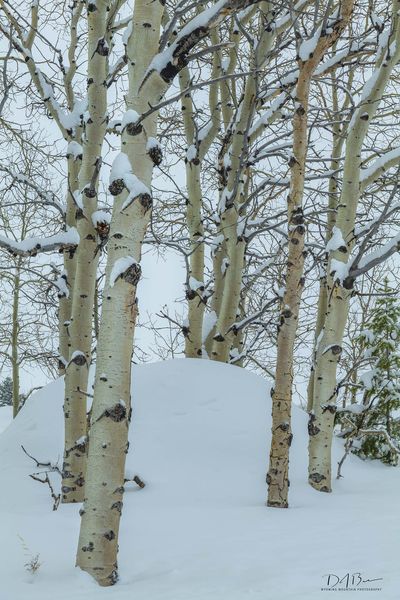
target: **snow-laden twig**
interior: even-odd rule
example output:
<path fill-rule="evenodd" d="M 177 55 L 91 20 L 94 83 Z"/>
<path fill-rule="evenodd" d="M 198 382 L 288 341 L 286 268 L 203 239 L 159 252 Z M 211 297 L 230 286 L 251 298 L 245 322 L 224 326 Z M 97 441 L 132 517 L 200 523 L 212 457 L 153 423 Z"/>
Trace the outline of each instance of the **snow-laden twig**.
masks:
<path fill-rule="evenodd" d="M 62 249 L 73 249 L 79 244 L 79 236 L 78 231 L 72 227 L 67 231 L 45 238 L 41 238 L 37 237 L 27 238 L 19 242 L 3 236 L 0 236 L 0 248 L 3 248 L 9 252 L 14 256 L 36 256 L 38 253 L 49 252 Z"/>

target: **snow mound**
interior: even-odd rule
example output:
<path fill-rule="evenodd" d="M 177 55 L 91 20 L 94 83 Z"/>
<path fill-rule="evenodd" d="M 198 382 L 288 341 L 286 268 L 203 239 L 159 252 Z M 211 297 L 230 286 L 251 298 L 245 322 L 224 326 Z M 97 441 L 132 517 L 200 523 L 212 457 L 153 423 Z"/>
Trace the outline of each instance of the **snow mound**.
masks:
<path fill-rule="evenodd" d="M 0 409 L 0 433 L 5 429 L 6 429 L 12 420 L 12 406 L 1 406 Z"/>
<path fill-rule="evenodd" d="M 343 468 L 344 478 L 335 483 L 333 494 L 318 494 L 307 485 L 307 415 L 294 406 L 290 475 L 290 510 L 265 508 L 268 451 L 270 439 L 270 412 L 269 385 L 262 379 L 239 368 L 209 361 L 183 359 L 133 367 L 133 413 L 127 469 L 129 475 L 139 475 L 147 485 L 142 490 L 132 483 L 127 483 L 122 521 L 119 559 L 120 583 L 110 589 L 101 589 L 86 575 L 73 567 L 79 528 L 78 505 L 63 505 L 54 513 L 48 488 L 27 476 L 39 470 L 23 452 L 20 444 L 36 459 L 61 463 L 63 431 L 63 380 L 56 380 L 31 397 L 14 422 L 0 436 L 0 503 L 4 560 L 0 562 L 0 600 L 91 600 L 106 595 L 113 600 L 215 600 L 325 598 L 326 574 L 361 572 L 364 578 L 380 578 L 384 599 L 398 598 L 397 556 L 400 549 L 400 526 L 395 499 L 399 492 L 399 470 L 349 457 Z M 40 554 L 41 567 L 34 577 L 23 569 L 30 555 Z M 344 451 L 338 441 L 334 449 L 334 466 Z M 59 487 L 59 477 L 53 474 L 52 482 Z"/>

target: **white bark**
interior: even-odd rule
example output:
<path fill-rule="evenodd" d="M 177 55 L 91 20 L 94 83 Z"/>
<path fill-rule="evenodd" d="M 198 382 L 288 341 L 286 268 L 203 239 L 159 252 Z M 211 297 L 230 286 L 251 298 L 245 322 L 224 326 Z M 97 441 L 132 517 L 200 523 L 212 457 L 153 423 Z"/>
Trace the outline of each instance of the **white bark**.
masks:
<path fill-rule="evenodd" d="M 78 502 L 83 501 L 86 464 L 86 443 L 87 433 L 86 396 L 88 384 L 88 373 L 91 360 L 92 328 L 94 296 L 98 259 L 96 230 L 92 222 L 91 216 L 97 205 L 97 190 L 102 148 L 107 122 L 107 90 L 106 85 L 108 48 L 106 27 L 109 4 L 108 0 L 97 0 L 92 11 L 89 7 L 87 15 L 88 29 L 88 118 L 85 125 L 82 163 L 79 173 L 79 189 L 82 199 L 82 210 L 77 212 L 77 224 L 80 240 L 75 257 L 75 268 L 71 318 L 69 329 L 69 358 L 66 370 L 64 407 L 65 425 L 65 440 L 62 487 L 62 502 Z"/>
<path fill-rule="evenodd" d="M 60 294 L 59 299 L 58 326 L 59 324 L 59 374 L 63 376 L 70 357 L 69 346 L 69 331 L 72 309 L 72 304 L 75 276 L 75 260 L 76 248 L 71 248 L 63 250 L 64 268 L 63 276 L 65 279 L 69 294 Z M 79 187 L 78 177 L 80 166 L 80 159 L 75 160 L 74 157 L 68 157 L 68 183 L 69 187 L 67 197 L 66 223 L 67 227 L 73 227 L 76 223 L 75 212 L 76 214 L 76 206 L 73 197 L 73 193 L 78 191 Z"/>
<path fill-rule="evenodd" d="M 128 431 L 131 409 L 130 386 L 134 326 L 137 312 L 136 288 L 140 275 L 141 247 L 151 214 L 151 195 L 138 196 L 124 209 L 127 193 L 115 180 L 110 187 L 115 195 L 108 249 L 108 257 L 100 328 L 98 340 L 96 374 L 89 447 L 88 470 L 77 559 L 77 565 L 92 575 L 103 586 L 115 584 L 117 576 L 117 545 L 123 493 L 125 455 L 128 450 Z M 158 81 L 152 78 L 148 79 L 144 86 L 140 87 L 151 59 L 157 52 L 161 19 L 163 12 L 162 3 L 151 0 L 136 0 L 134 9 L 133 24 L 134 35 L 130 36 L 127 48 L 129 60 L 129 90 L 127 109 L 132 109 L 140 114 L 160 100 L 162 91 Z M 147 139 L 156 136 L 156 113 L 152 114 L 136 129 L 127 127 L 123 135 L 121 150 L 130 161 L 132 172 L 150 189 L 152 177 L 153 162 L 146 149 Z M 120 274 L 114 282 L 116 272 Z"/>
<path fill-rule="evenodd" d="M 218 319 L 213 337 L 213 343 L 211 351 L 211 359 L 223 362 L 228 362 L 234 339 L 232 327 L 238 317 L 242 279 L 245 261 L 246 239 L 240 232 L 240 220 L 244 218 L 244 212 L 240 212 L 241 206 L 245 199 L 244 194 L 245 185 L 248 175 L 244 163 L 247 155 L 249 132 L 255 112 L 257 101 L 257 80 L 256 76 L 249 76 L 246 81 L 243 100 L 237 114 L 236 121 L 232 125 L 232 140 L 225 150 L 230 163 L 228 172 L 222 174 L 223 186 L 220 201 L 221 207 L 219 232 L 224 238 L 224 247 L 226 251 L 226 261 L 223 276 L 223 293 L 218 313 Z M 264 25 L 263 17 L 268 15 L 269 3 L 262 3 L 260 11 L 260 36 L 252 62 L 254 69 L 262 68 L 267 62 L 269 53 L 275 38 L 275 31 L 268 30 Z M 222 275 L 218 273 L 215 280 L 220 279 Z"/>
<path fill-rule="evenodd" d="M 18 347 L 19 335 L 19 310 L 20 288 L 20 275 L 21 259 L 18 257 L 17 267 L 13 279 L 13 299 L 12 322 L 11 353 L 12 375 L 12 381 L 13 385 L 12 389 L 13 411 L 13 418 L 15 418 L 19 409 L 19 398 L 20 390 L 19 379 L 20 381 L 19 372 L 19 351 Z"/>
<path fill-rule="evenodd" d="M 200 358 L 203 353 L 203 345 L 202 334 L 205 303 L 202 293 L 204 289 L 204 243 L 202 239 L 204 235 L 202 216 L 203 207 L 201 177 L 202 162 L 218 130 L 220 119 L 220 110 L 218 106 L 218 85 L 210 85 L 209 102 L 211 125 L 210 129 L 204 138 L 198 139 L 195 127 L 195 115 L 190 92 L 185 94 L 182 99 L 183 120 L 184 124 L 187 146 L 191 151 L 186 160 L 186 173 L 187 199 L 186 218 L 190 239 L 189 269 L 186 296 L 188 304 L 188 331 L 185 337 L 185 356 L 191 358 Z M 190 83 L 190 72 L 186 67 L 179 75 L 181 90 L 189 89 Z M 211 78 L 215 78 L 219 73 L 217 52 L 214 54 L 211 74 Z M 213 32 L 214 38 L 213 43 L 217 42 L 217 33 Z M 195 287 L 191 285 L 191 281 L 196 281 Z"/>
<path fill-rule="evenodd" d="M 345 127 L 341 127 L 340 123 L 335 121 L 332 126 L 332 155 L 330 167 L 333 173 L 329 180 L 328 193 L 328 212 L 325 235 L 325 242 L 328 243 L 335 225 L 339 191 L 338 186 L 338 171 L 340 167 L 340 159 L 345 139 Z M 307 391 L 307 408 L 308 412 L 312 411 L 314 402 L 314 374 L 317 345 L 323 326 L 326 314 L 328 297 L 327 294 L 327 280 L 326 271 L 322 273 L 320 280 L 316 322 L 313 345 L 312 364 Z M 336 74 L 331 74 L 332 88 L 332 109 L 337 112 L 339 110 L 337 89 L 336 85 Z M 350 100 L 350 95 L 347 95 L 341 108 L 342 110 L 348 107 Z M 349 90 L 351 87 L 351 83 L 353 79 L 353 72 L 349 74 L 347 83 Z M 326 261 L 324 267 L 328 266 Z"/>
<path fill-rule="evenodd" d="M 339 264 L 346 263 L 354 244 L 353 235 L 357 207 L 360 199 L 361 150 L 372 119 L 376 113 L 393 69 L 400 59 L 400 31 L 399 16 L 400 2 L 395 0 L 392 5 L 392 31 L 387 44 L 380 48 L 375 69 L 349 125 L 341 196 L 339 201 L 336 224 L 341 233 L 346 245 L 330 252 L 327 276 L 327 292 L 329 300 L 322 334 L 316 353 L 314 380 L 314 404 L 309 423 L 309 483 L 318 491 L 331 492 L 331 450 L 337 392 L 336 387 L 336 378 L 337 366 L 342 350 L 343 336 L 349 310 L 349 305 L 354 283 L 352 278 L 340 278 L 336 270 Z"/>
<path fill-rule="evenodd" d="M 150 217 L 152 203 L 150 190 L 152 178 L 153 160 L 146 148 L 148 138 L 156 135 L 156 110 L 151 115 L 126 127 L 122 141 L 122 153 L 117 160 L 119 176 L 111 181 L 110 190 L 115 197 L 111 224 L 101 322 L 98 341 L 96 373 L 88 458 L 88 471 L 76 564 L 89 573 L 103 586 L 113 585 L 118 578 L 117 559 L 118 535 L 122 505 L 125 463 L 131 407 L 130 388 L 134 325 L 137 311 L 136 288 L 140 275 L 141 246 Z M 129 90 L 126 107 L 140 115 L 159 102 L 177 74 L 186 65 L 187 52 L 231 11 L 249 2 L 220 2 L 207 12 L 207 19 L 189 21 L 163 55 L 156 56 L 163 4 L 152 0 L 136 0 L 134 8 L 133 31 L 128 40 Z M 135 194 L 130 190 L 128 197 L 125 188 L 131 185 L 142 191 Z"/>
<path fill-rule="evenodd" d="M 340 12 L 330 34 L 320 36 L 311 54 L 307 57 L 298 57 L 299 73 L 296 91 L 297 106 L 293 120 L 293 152 L 289 163 L 291 170 L 290 187 L 288 201 L 288 256 L 285 283 L 285 290 L 281 308 L 278 334 L 275 385 L 272 393 L 272 436 L 269 461 L 269 468 L 267 476 L 268 492 L 267 506 L 286 508 L 288 504 L 288 487 L 289 449 L 292 441 L 291 424 L 291 413 L 293 370 L 293 354 L 298 322 L 300 302 L 304 283 L 304 241 L 306 229 L 303 213 L 303 201 L 307 147 L 309 90 L 313 73 L 327 50 L 341 34 L 350 20 L 353 8 L 353 0 L 347 0 L 342 3 Z"/>

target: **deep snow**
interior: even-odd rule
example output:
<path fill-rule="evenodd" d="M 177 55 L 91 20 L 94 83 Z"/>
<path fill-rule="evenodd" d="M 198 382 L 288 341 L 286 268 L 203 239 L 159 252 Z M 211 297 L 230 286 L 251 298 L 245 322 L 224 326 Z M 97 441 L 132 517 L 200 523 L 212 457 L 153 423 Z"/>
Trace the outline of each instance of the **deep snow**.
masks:
<path fill-rule="evenodd" d="M 12 420 L 12 406 L 1 406 L 0 409 L 0 433 L 5 429 L 6 429 Z"/>
<path fill-rule="evenodd" d="M 349 457 L 343 468 L 344 479 L 335 482 L 333 494 L 318 494 L 306 484 L 307 416 L 298 407 L 294 407 L 290 476 L 290 508 L 286 510 L 265 508 L 265 476 L 270 436 L 270 404 L 267 382 L 239 368 L 207 361 L 183 359 L 134 367 L 133 374 L 133 418 L 127 468 L 129 474 L 137 474 L 147 483 L 143 491 L 133 484 L 127 484 L 122 521 L 119 558 L 120 582 L 112 588 L 101 589 L 84 573 L 73 567 L 79 527 L 78 505 L 63 505 L 54 513 L 47 487 L 30 479 L 27 475 L 38 470 L 20 448 L 21 442 L 37 459 L 57 461 L 62 457 L 62 380 L 57 380 L 31 397 L 16 419 L 0 436 L 0 505 L 2 529 L 2 559 L 0 563 L 0 600 L 90 600 L 104 597 L 113 600 L 272 600 L 330 598 L 329 592 L 320 591 L 326 582 L 324 575 L 360 572 L 364 579 L 384 578 L 360 587 L 382 587 L 382 591 L 364 591 L 367 599 L 399 599 L 400 518 L 398 514 L 399 470 Z M 35 556 L 39 552 L 41 565 L 36 575 L 31 577 L 23 568 L 28 559 L 20 538 Z M 343 455 L 340 441 L 335 442 L 334 463 Z M 56 474 L 52 480 L 59 485 Z"/>

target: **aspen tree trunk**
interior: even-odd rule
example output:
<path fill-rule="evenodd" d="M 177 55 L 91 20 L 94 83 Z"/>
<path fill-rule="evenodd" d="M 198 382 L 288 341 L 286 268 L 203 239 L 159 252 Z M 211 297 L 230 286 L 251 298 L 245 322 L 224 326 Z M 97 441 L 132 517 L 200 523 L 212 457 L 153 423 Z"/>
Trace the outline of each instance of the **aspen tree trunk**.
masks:
<path fill-rule="evenodd" d="M 189 51 L 228 15 L 234 10 L 245 7 L 252 0 L 228 0 L 219 3 L 206 13 L 206 19 L 188 22 L 165 54 L 157 55 L 160 25 L 165 3 L 152 0 L 136 0 L 134 5 L 133 31 L 127 43 L 129 87 L 126 112 L 123 121 L 122 151 L 113 164 L 109 190 L 115 197 L 109 238 L 107 268 L 97 352 L 96 372 L 88 457 L 88 471 L 77 556 L 77 566 L 91 574 L 101 586 L 113 585 L 118 578 L 117 560 L 118 538 L 124 488 L 125 457 L 128 450 L 128 432 L 131 413 L 130 383 L 134 328 L 137 310 L 136 289 L 140 276 L 141 248 L 152 208 L 151 187 L 153 165 L 157 160 L 157 151 L 153 144 L 156 128 L 157 111 L 144 117 L 150 106 L 157 105 L 176 76 L 185 65 Z"/>
<path fill-rule="evenodd" d="M 224 290 L 226 265 L 228 260 L 226 245 L 220 225 L 218 228 L 218 237 L 223 238 L 212 252 L 214 283 L 214 291 L 211 300 L 211 312 L 214 316 L 216 321 L 206 338 L 204 346 L 208 357 L 211 358 L 214 341 L 214 337 L 216 333 L 216 324 L 220 312 Z M 236 87 L 236 80 L 227 78 L 219 83 L 219 91 L 221 110 L 221 121 L 226 135 L 233 119 L 234 111 L 234 100 L 237 100 Z M 228 59 L 228 64 L 224 67 L 224 72 L 228 77 L 234 73 L 237 65 L 238 55 L 238 45 L 241 39 L 240 30 L 236 24 L 232 24 L 229 36 L 229 41 L 232 45 L 229 50 Z M 219 162 L 221 192 L 225 185 L 223 169 L 223 157 L 227 149 L 223 148 L 222 155 Z M 254 14 L 256 8 L 252 8 L 244 17 L 241 21 L 241 26 L 244 27 Z"/>
<path fill-rule="evenodd" d="M 222 298 L 213 340 L 211 359 L 223 362 L 228 362 L 234 339 L 234 334 L 232 328 L 238 317 L 243 270 L 245 261 L 246 241 L 238 226 L 245 215 L 240 213 L 240 206 L 244 199 L 243 193 L 247 176 L 243 163 L 243 158 L 246 154 L 248 141 L 248 131 L 256 108 L 257 80 L 256 76 L 247 77 L 241 109 L 238 112 L 237 120 L 234 126 L 231 145 L 227 151 L 230 155 L 230 170 L 221 176 L 223 180 L 226 176 L 220 202 L 222 206 L 220 230 L 223 233 L 227 256 L 223 276 L 224 281 Z M 260 37 L 253 62 L 253 66 L 258 69 L 265 65 L 270 50 L 275 38 L 275 32 L 263 27 L 263 18 L 269 10 L 269 3 L 262 2 L 260 12 Z"/>
<path fill-rule="evenodd" d="M 203 205 L 202 196 L 201 174 L 203 161 L 218 131 L 221 120 L 221 111 L 219 103 L 219 84 L 212 84 L 209 91 L 209 102 L 211 127 L 207 127 L 207 131 L 204 137 L 195 125 L 196 121 L 194 109 L 190 91 L 184 95 L 182 101 L 182 114 L 188 148 L 185 161 L 186 165 L 187 203 L 186 219 L 190 237 L 189 269 L 186 296 L 188 303 L 188 333 L 185 339 L 185 357 L 198 358 L 203 356 L 203 322 L 206 300 L 203 295 L 204 289 L 204 243 L 202 239 L 204 232 L 202 216 Z M 222 74 L 221 59 L 219 52 L 213 52 L 210 78 L 213 79 Z M 179 74 L 180 87 L 182 91 L 187 90 L 191 81 L 189 70 L 187 66 Z M 210 31 L 210 40 L 213 45 L 217 45 L 220 41 L 217 29 Z"/>
<path fill-rule="evenodd" d="M 212 360 L 216 360 L 222 362 L 228 362 L 234 337 L 233 331 L 228 331 L 237 319 L 244 262 L 246 245 L 243 237 L 237 234 L 237 210 L 235 206 L 232 206 L 225 210 L 221 220 L 227 249 L 227 259 L 228 263 L 224 275 L 224 285 L 222 299 L 215 332 L 211 355 Z"/>
<path fill-rule="evenodd" d="M 151 187 L 153 164 L 157 162 L 159 150 L 154 146 L 157 112 L 144 116 L 149 107 L 157 105 L 180 70 L 186 66 L 188 52 L 230 13 L 245 6 L 253 0 L 226 0 L 214 5 L 203 20 L 194 19 L 186 24 L 166 52 L 157 55 L 160 25 L 164 10 L 164 3 L 151 0 L 135 0 L 132 32 L 127 43 L 129 90 L 123 124 L 122 151 L 114 161 L 109 190 L 115 198 L 109 238 L 108 254 L 101 320 L 97 350 L 96 376 L 92 409 L 88 459 L 88 470 L 77 557 L 77 565 L 92 575 L 101 586 L 114 585 L 118 576 L 117 561 L 118 537 L 124 487 L 125 456 L 128 449 L 128 433 L 131 410 L 130 386 L 134 328 L 137 310 L 136 289 L 141 274 L 140 263 L 142 243 L 150 218 L 152 204 Z"/>
<path fill-rule="evenodd" d="M 76 249 L 72 251 L 63 251 L 64 275 L 69 294 L 59 295 L 58 323 L 59 327 L 59 375 L 65 375 L 65 370 L 69 361 L 69 329 L 72 313 L 72 304 L 75 276 L 75 257 Z M 75 3 L 72 12 L 70 26 L 70 45 L 68 51 L 68 59 L 69 67 L 64 79 L 65 90 L 69 109 L 73 110 L 76 100 L 73 85 L 73 81 L 77 70 L 76 55 L 76 50 L 78 43 L 78 26 L 83 10 L 83 3 Z M 79 172 L 81 165 L 82 155 L 67 150 L 67 181 L 68 189 L 66 197 L 66 227 L 76 227 L 76 205 L 74 196 L 79 190 Z M 82 133 L 82 127 L 77 127 L 70 141 L 80 145 Z"/>
<path fill-rule="evenodd" d="M 243 328 L 238 330 L 234 330 L 234 336 L 232 346 L 232 353 L 235 353 L 234 358 L 237 356 L 241 356 L 243 350 L 244 342 L 244 332 Z M 241 296 L 239 307 L 239 320 L 245 319 L 245 312 L 244 308 L 245 304 L 245 299 Z M 234 360 L 233 364 L 239 367 L 243 367 L 243 357 Z"/>
<path fill-rule="evenodd" d="M 272 400 L 272 436 L 269 467 L 267 476 L 268 490 L 267 506 L 286 508 L 288 504 L 288 480 L 289 448 L 292 440 L 291 425 L 291 411 L 293 372 L 293 354 L 301 296 L 304 283 L 303 273 L 304 261 L 304 241 L 305 229 L 302 204 L 307 146 L 307 126 L 309 89 L 312 72 L 311 64 L 307 63 L 300 68 L 296 94 L 298 105 L 293 120 L 293 152 L 290 162 L 291 172 L 290 189 L 288 199 L 288 253 L 285 290 L 280 313 L 280 320 L 278 332 L 276 372 L 274 388 L 271 392 Z"/>
<path fill-rule="evenodd" d="M 360 187 L 361 151 L 371 121 L 376 112 L 393 69 L 400 59 L 400 35 L 399 16 L 400 2 L 395 0 L 392 5 L 392 31 L 387 45 L 381 46 L 375 69 L 366 92 L 362 97 L 360 106 L 356 110 L 349 125 L 348 130 L 342 188 L 337 214 L 336 227 L 341 235 L 342 243 L 330 251 L 327 275 L 327 285 L 328 301 L 325 321 L 320 341 L 317 347 L 314 380 L 314 404 L 309 421 L 309 482 L 317 491 L 331 492 L 331 451 L 337 395 L 336 380 L 337 366 L 342 350 L 343 337 L 348 315 L 350 299 L 353 291 L 354 279 L 350 277 L 342 277 L 338 272 L 342 264 L 346 263 L 353 246 L 353 233 L 357 208 L 360 197 Z"/>
<path fill-rule="evenodd" d="M 108 249 L 108 255 L 101 321 L 98 343 L 95 387 L 88 461 L 88 473 L 77 557 L 77 565 L 89 573 L 103 586 L 115 584 L 117 577 L 117 544 L 123 494 L 125 456 L 128 449 L 128 428 L 131 412 L 130 386 L 134 328 L 137 310 L 136 287 L 140 277 L 141 246 L 149 222 L 151 211 L 151 193 L 138 196 L 124 209 L 127 194 L 115 181 L 113 193 L 120 191 L 115 197 Z M 129 62 L 129 91 L 127 108 L 141 114 L 160 99 L 158 86 L 140 86 L 150 61 L 157 52 L 161 19 L 163 12 L 162 3 L 151 0 L 135 0 L 133 23 L 134 34 L 130 36 L 127 47 Z M 154 162 L 146 149 L 148 139 L 156 137 L 156 116 L 154 112 L 139 128 L 126 128 L 123 134 L 122 151 L 130 162 L 132 171 L 143 184 L 150 189 Z"/>
<path fill-rule="evenodd" d="M 101 164 L 101 151 L 107 123 L 107 89 L 104 84 L 107 73 L 108 45 L 106 39 L 106 22 L 109 6 L 107 0 L 97 0 L 96 3 L 89 3 L 87 15 L 88 31 L 88 108 L 89 116 L 85 125 L 82 165 L 79 174 L 79 189 L 82 196 L 82 210 L 77 212 L 77 224 L 80 240 L 75 257 L 75 271 L 72 304 L 71 323 L 69 327 L 69 361 L 66 369 L 64 406 L 65 428 L 65 440 L 62 487 L 62 502 L 83 502 L 85 480 L 87 435 L 86 396 L 88 381 L 88 373 L 91 360 L 92 327 L 94 296 L 98 259 L 96 230 L 91 218 L 97 204 L 98 177 Z"/>
<path fill-rule="evenodd" d="M 12 369 L 12 390 L 13 412 L 13 418 L 15 418 L 19 409 L 20 382 L 19 373 L 19 358 L 18 347 L 19 325 L 19 308 L 20 286 L 20 275 L 21 259 L 18 259 L 16 272 L 13 281 L 14 288 L 13 295 L 12 327 L 11 351 Z"/>
<path fill-rule="evenodd" d="M 202 356 L 202 331 L 204 311 L 205 305 L 202 296 L 204 289 L 204 243 L 197 241 L 204 236 L 204 230 L 201 213 L 202 201 L 202 192 L 200 179 L 201 175 L 201 166 L 193 161 L 187 161 L 186 166 L 186 177 L 188 189 L 187 222 L 191 241 L 189 263 L 189 283 L 186 292 L 186 298 L 188 302 L 188 333 L 185 339 L 185 356 L 191 358 L 198 358 Z"/>
<path fill-rule="evenodd" d="M 224 284 L 225 280 L 224 277 L 225 271 L 224 267 L 227 256 L 225 240 L 212 252 L 214 283 L 214 289 L 211 301 L 211 311 L 217 322 L 220 311 L 224 289 Z M 214 337 L 216 330 L 216 323 L 215 323 L 207 336 L 205 343 L 205 349 L 208 357 L 211 358 L 212 352 L 212 348 L 214 341 Z"/>
<path fill-rule="evenodd" d="M 59 309 L 58 313 L 59 335 L 59 374 L 64 375 L 69 359 L 69 329 L 71 318 L 72 301 L 73 295 L 75 275 L 75 250 L 64 250 L 63 254 L 64 264 L 64 271 L 62 275 L 65 279 L 69 291 L 68 295 L 59 295 Z M 72 194 L 79 190 L 78 178 L 81 158 L 74 158 L 74 156 L 68 156 L 68 186 L 67 199 L 66 226 L 71 227 L 76 225 L 75 215 L 76 211 L 76 206 Z"/>
<path fill-rule="evenodd" d="M 191 95 L 188 91 L 182 99 L 182 110 L 185 132 L 188 148 L 186 159 L 186 181 L 188 198 L 187 202 L 186 219 L 190 237 L 189 278 L 186 291 L 186 296 L 188 303 L 188 333 L 185 339 L 185 357 L 198 358 L 202 356 L 203 341 L 202 336 L 205 302 L 203 298 L 204 286 L 204 243 L 202 239 L 204 232 L 202 217 L 202 209 L 203 205 L 202 196 L 201 176 L 202 162 L 218 130 L 220 119 L 218 101 L 218 86 L 215 84 L 210 86 L 209 103 L 211 114 L 211 127 L 205 137 L 198 139 L 195 124 L 195 115 Z M 190 74 L 187 67 L 180 72 L 179 76 L 181 91 L 187 89 L 190 85 Z M 220 69 L 218 54 L 214 54 L 211 74 L 211 78 L 216 78 Z M 211 41 L 216 44 L 219 40 L 217 32 L 213 31 L 211 35 Z"/>
<path fill-rule="evenodd" d="M 332 135 L 333 139 L 332 148 L 332 155 L 330 167 L 333 173 L 329 180 L 328 189 L 328 211 L 325 238 L 326 244 L 331 237 L 336 220 L 336 214 L 338 195 L 338 176 L 336 172 L 340 167 L 340 159 L 343 146 L 345 139 L 344 133 L 341 129 L 340 123 L 335 121 L 332 126 Z M 309 412 L 313 409 L 314 391 L 314 364 L 316 356 L 316 351 L 322 329 L 324 324 L 327 306 L 327 288 L 326 267 L 320 277 L 320 282 L 316 323 L 313 346 L 313 359 L 307 391 L 308 402 L 307 403 L 307 411 Z M 332 76 L 332 110 L 338 114 L 339 109 L 337 89 L 334 76 Z M 349 102 L 349 96 L 346 96 L 342 109 L 346 108 Z M 351 84 L 352 76 L 350 74 L 349 79 L 349 87 Z M 324 266 L 327 267 L 327 261 Z"/>
<path fill-rule="evenodd" d="M 291 171 L 288 201 L 288 255 L 285 288 L 281 309 L 277 343 L 277 355 L 275 385 L 271 392 L 272 400 L 272 437 L 267 477 L 268 491 L 267 505 L 273 507 L 288 508 L 288 489 L 289 449 L 292 441 L 291 422 L 291 412 L 293 373 L 293 354 L 296 335 L 300 303 L 304 282 L 304 263 L 305 253 L 304 244 L 306 228 L 303 213 L 303 203 L 305 172 L 308 140 L 308 108 L 310 83 L 315 69 L 326 51 L 336 40 L 348 23 L 353 9 L 353 1 L 349 0 L 341 5 L 341 14 L 330 35 L 321 36 L 313 52 L 307 60 L 299 59 L 299 75 L 296 90 L 296 108 L 293 119 L 293 151 L 289 164 Z"/>

